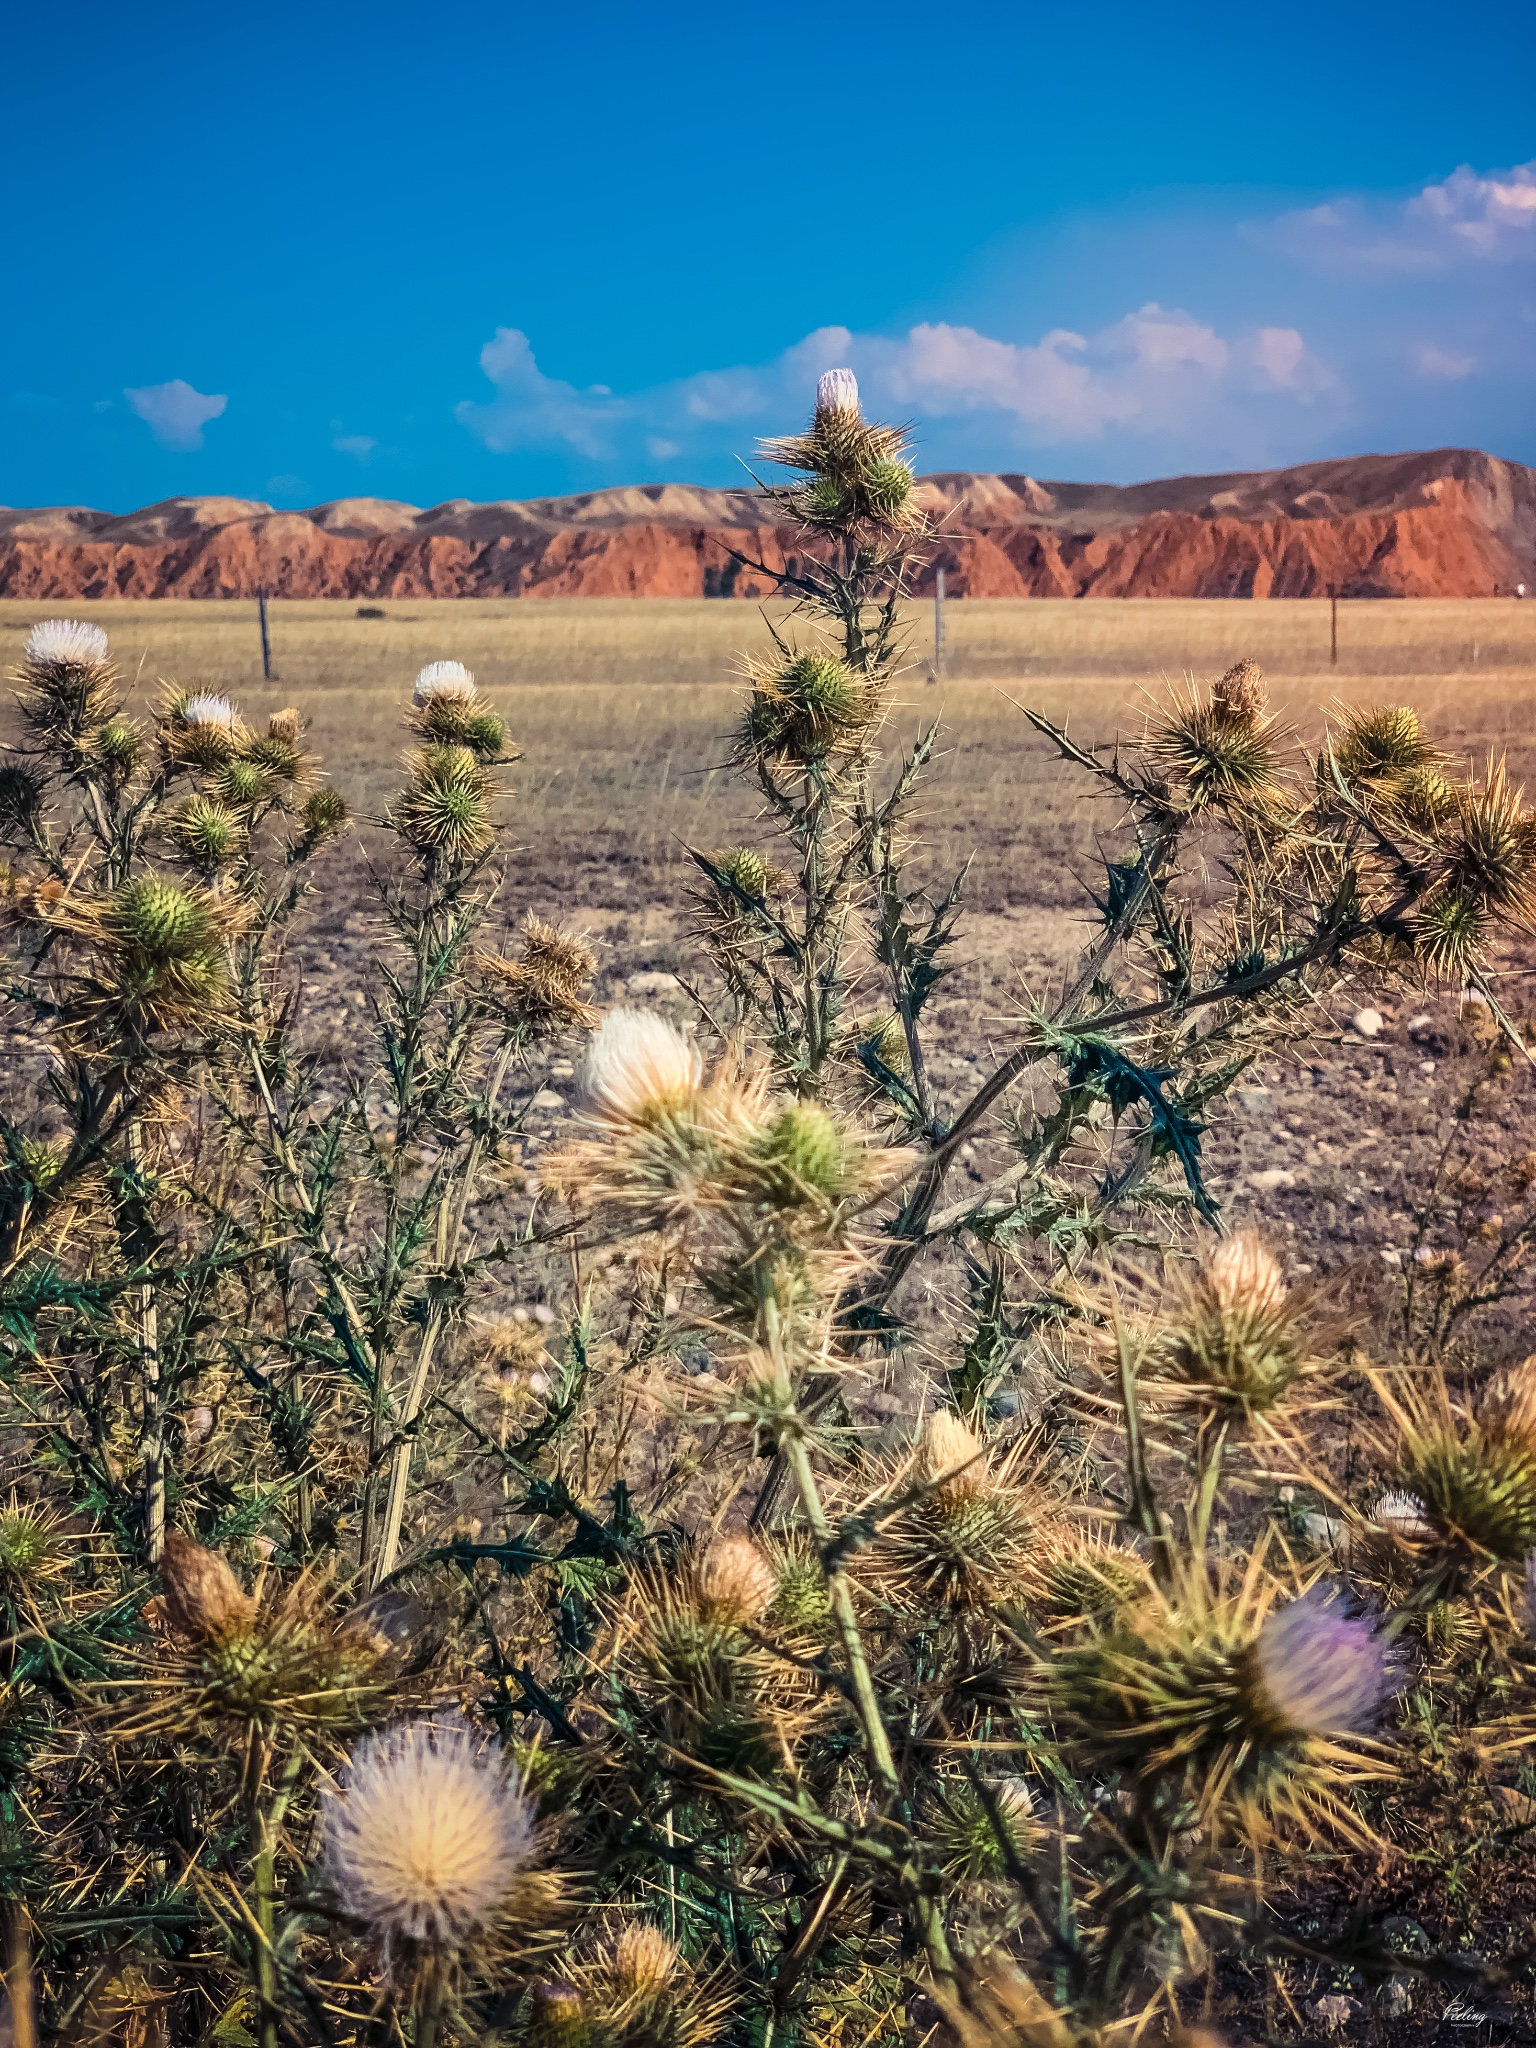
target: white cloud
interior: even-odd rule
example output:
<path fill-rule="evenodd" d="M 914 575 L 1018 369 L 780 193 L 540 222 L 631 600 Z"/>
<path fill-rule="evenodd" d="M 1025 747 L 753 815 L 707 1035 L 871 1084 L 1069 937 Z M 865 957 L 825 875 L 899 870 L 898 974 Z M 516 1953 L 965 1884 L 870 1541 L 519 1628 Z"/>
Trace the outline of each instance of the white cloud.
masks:
<path fill-rule="evenodd" d="M 1463 165 L 1444 180 L 1429 184 L 1408 200 L 1342 200 L 1288 215 L 1277 224 L 1277 239 L 1295 253 L 1329 265 L 1345 264 L 1407 274 L 1439 272 L 1456 265 L 1487 258 L 1517 259 L 1536 256 L 1536 164 L 1536 159 L 1506 171 L 1483 174 Z"/>
<path fill-rule="evenodd" d="M 160 385 L 125 389 L 124 394 L 135 414 L 149 426 L 157 441 L 166 448 L 185 452 L 197 450 L 204 445 L 203 426 L 224 414 L 228 396 L 203 394 L 181 378 Z"/>
<path fill-rule="evenodd" d="M 353 457 L 360 462 L 365 461 L 379 445 L 375 437 L 364 435 L 340 435 L 330 443 L 333 450 Z"/>
<path fill-rule="evenodd" d="M 842 363 L 855 368 L 869 407 L 886 417 L 948 422 L 986 434 L 1002 457 L 1008 446 L 1097 442 L 1114 429 L 1154 439 L 1254 403 L 1308 404 L 1335 383 L 1295 328 L 1267 328 L 1226 337 L 1191 314 L 1152 302 L 1092 336 L 1052 328 L 1034 342 L 1013 342 L 948 322 L 921 322 L 899 338 L 857 334 L 839 326 L 816 331 L 768 363 L 708 371 L 621 398 L 598 386 L 582 391 L 539 372 L 525 334 L 503 328 L 481 353 L 481 366 L 498 390 L 491 403 L 458 405 L 459 420 L 494 452 L 561 446 L 591 458 L 613 460 L 630 448 L 659 461 L 717 451 L 725 428 L 738 446 L 746 434 L 776 431 L 805 411 L 818 373 Z"/>
<path fill-rule="evenodd" d="M 494 452 L 503 453 L 533 446 L 564 445 L 596 460 L 614 452 L 613 429 L 630 411 L 604 385 L 582 392 L 539 371 L 527 336 L 519 329 L 500 328 L 480 352 L 480 367 L 498 395 L 488 404 L 460 403 L 455 409 L 458 419 Z"/>
<path fill-rule="evenodd" d="M 1470 375 L 1477 367 L 1476 358 L 1469 354 L 1441 348 L 1432 344 L 1423 344 L 1414 353 L 1414 365 L 1422 376 L 1443 381 L 1457 381 Z"/>

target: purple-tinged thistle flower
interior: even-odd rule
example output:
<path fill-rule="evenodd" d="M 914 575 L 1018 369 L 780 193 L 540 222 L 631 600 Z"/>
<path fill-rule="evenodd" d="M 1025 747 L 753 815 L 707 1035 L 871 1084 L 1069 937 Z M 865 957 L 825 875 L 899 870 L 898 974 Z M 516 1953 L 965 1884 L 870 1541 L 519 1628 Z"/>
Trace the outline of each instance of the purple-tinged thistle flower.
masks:
<path fill-rule="evenodd" d="M 816 391 L 815 409 L 818 416 L 839 413 L 851 413 L 856 415 L 859 411 L 859 392 L 855 373 L 849 368 L 835 368 L 819 376 Z"/>
<path fill-rule="evenodd" d="M 1266 1712 L 1292 1734 L 1315 1736 L 1365 1734 L 1374 1723 L 1393 1684 L 1391 1658 L 1373 1617 L 1355 1610 L 1337 1594 L 1316 1585 L 1295 1600 L 1273 1611 L 1262 1625 L 1253 1646 L 1253 1667 Z"/>

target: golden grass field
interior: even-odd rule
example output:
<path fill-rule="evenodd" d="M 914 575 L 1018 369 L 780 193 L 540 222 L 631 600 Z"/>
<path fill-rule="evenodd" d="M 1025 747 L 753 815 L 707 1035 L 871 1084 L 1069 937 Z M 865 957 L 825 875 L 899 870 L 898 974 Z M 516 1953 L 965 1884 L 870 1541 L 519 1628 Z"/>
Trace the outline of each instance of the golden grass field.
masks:
<path fill-rule="evenodd" d="M 673 873 L 666 892 L 676 897 L 681 843 L 720 844 L 750 829 L 753 799 L 721 766 L 734 713 L 734 657 L 767 639 L 757 607 L 729 602 L 650 600 L 387 602 L 384 619 L 359 618 L 350 602 L 276 602 L 270 607 L 277 682 L 263 682 L 255 604 L 246 602 L 0 603 L 0 666 L 14 662 L 32 622 L 60 611 L 95 619 L 110 631 L 117 660 L 148 700 L 161 677 L 229 692 L 253 716 L 294 701 L 313 719 L 312 741 L 334 779 L 362 813 L 383 803 L 403 739 L 395 715 L 423 661 L 462 658 L 509 717 L 525 757 L 516 772 L 516 826 L 537 891 L 617 910 Z M 1422 600 L 1341 605 L 1339 667 L 1329 667 L 1327 602 L 963 600 L 949 603 L 946 677 L 931 685 L 932 606 L 911 606 L 912 663 L 894 719 L 893 746 L 930 717 L 943 719 L 946 752 L 924 808 L 929 851 L 941 871 L 978 852 L 972 899 L 980 911 L 1051 910 L 1076 894 L 1061 857 L 1077 858 L 1102 820 L 1016 708 L 1026 701 L 1092 739 L 1138 720 L 1144 690 L 1187 673 L 1211 676 L 1242 655 L 1259 659 L 1274 682 L 1277 705 L 1298 728 L 1311 729 L 1331 697 L 1410 700 L 1458 750 L 1508 749 L 1515 774 L 1536 784 L 1536 602 Z"/>

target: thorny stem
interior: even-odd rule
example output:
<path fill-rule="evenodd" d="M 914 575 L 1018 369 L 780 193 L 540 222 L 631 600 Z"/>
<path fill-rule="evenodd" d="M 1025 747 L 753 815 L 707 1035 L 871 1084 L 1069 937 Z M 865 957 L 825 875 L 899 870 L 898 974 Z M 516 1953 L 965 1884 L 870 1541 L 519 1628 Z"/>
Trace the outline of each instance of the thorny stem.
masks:
<path fill-rule="evenodd" d="M 871 1766 L 887 1798 L 896 1796 L 900 1789 L 894 1759 L 870 1671 L 842 1558 L 832 1549 L 832 1532 L 826 1517 L 803 1435 L 795 1427 L 781 1439 L 811 1529 L 821 1551 L 832 1605 L 842 1643 Z"/>
<path fill-rule="evenodd" d="M 394 1447 L 384 1522 L 370 1582 L 375 1587 L 393 1570 L 397 1558 L 415 1440 L 415 1426 L 425 1395 L 431 1365 L 444 1323 L 443 1311 L 434 1306 L 424 1329 L 410 1383 L 397 1420 L 399 1439 Z M 438 1271 L 445 1270 L 455 1256 L 485 1147 L 484 1126 L 473 1140 L 463 1166 L 461 1184 L 456 1191 L 450 1182 L 440 1200 L 436 1252 Z M 487 1120 L 492 1114 L 517 1047 L 509 1041 L 500 1051 L 486 1094 L 484 1109 Z"/>
<path fill-rule="evenodd" d="M 143 1406 L 141 1446 L 144 1470 L 144 1518 L 146 1553 L 150 1564 L 158 1564 L 164 1552 L 166 1515 L 165 1429 L 157 1299 L 153 1283 L 147 1282 L 137 1290 L 138 1346 Z M 142 1127 L 136 1118 L 128 1127 L 128 1155 L 137 1177 L 143 1162 Z M 142 1226 L 135 1236 L 144 1237 Z"/>

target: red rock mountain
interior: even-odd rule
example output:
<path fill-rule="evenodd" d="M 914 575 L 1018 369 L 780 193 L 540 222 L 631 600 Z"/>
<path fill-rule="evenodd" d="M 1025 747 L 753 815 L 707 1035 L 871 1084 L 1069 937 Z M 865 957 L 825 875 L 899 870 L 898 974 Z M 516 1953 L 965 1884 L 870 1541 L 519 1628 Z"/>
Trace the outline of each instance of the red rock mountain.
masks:
<path fill-rule="evenodd" d="M 923 479 L 930 501 L 949 515 L 921 593 L 942 565 L 950 594 L 985 596 L 1493 596 L 1536 584 L 1536 471 L 1474 451 L 1335 459 L 1280 471 L 1171 479 L 1126 487 L 1038 481 L 1027 476 L 942 473 Z M 666 484 L 605 490 L 566 498 L 481 504 L 455 499 L 425 511 L 396 501 L 351 498 L 295 513 L 232 498 L 173 499 L 125 516 L 72 507 L 0 511 L 0 596 L 41 600 L 83 597 L 250 597 L 260 589 L 285 597 L 354 599 L 477 596 L 765 596 L 768 579 L 732 556 L 779 568 L 805 552 L 805 538 L 791 527 L 766 523 L 752 493 Z"/>

